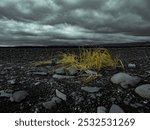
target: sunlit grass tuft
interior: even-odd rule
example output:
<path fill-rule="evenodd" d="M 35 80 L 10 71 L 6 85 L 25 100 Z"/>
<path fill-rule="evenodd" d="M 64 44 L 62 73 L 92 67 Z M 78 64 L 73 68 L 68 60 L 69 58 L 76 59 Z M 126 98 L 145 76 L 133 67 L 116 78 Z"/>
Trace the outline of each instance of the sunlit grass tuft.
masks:
<path fill-rule="evenodd" d="M 124 69 L 124 66 L 121 60 L 117 58 L 112 56 L 109 51 L 108 49 L 102 48 L 95 48 L 91 49 L 80 49 L 79 53 L 78 55 L 72 54 L 64 54 L 61 60 L 60 61 L 61 65 L 69 67 L 70 66 L 78 68 L 80 70 L 93 70 L 97 72 L 97 74 L 93 75 L 89 75 L 88 77 L 84 77 L 83 79 L 85 83 L 87 83 L 97 78 L 98 76 L 98 72 L 103 68 L 110 67 L 108 68 L 114 69 L 118 66 L 116 65 L 121 65 L 122 69 Z"/>
<path fill-rule="evenodd" d="M 61 58 L 60 63 L 63 65 L 72 66 L 77 68 L 81 70 L 85 70 L 90 69 L 95 71 L 98 72 L 102 69 L 101 68 L 105 67 L 109 67 L 113 69 L 115 69 L 118 64 L 119 64 L 124 68 L 123 64 L 120 59 L 118 59 L 114 57 L 113 58 L 109 51 L 110 50 L 103 48 L 95 48 L 91 49 L 80 49 L 79 54 L 80 55 L 70 54 L 64 54 L 62 60 Z"/>

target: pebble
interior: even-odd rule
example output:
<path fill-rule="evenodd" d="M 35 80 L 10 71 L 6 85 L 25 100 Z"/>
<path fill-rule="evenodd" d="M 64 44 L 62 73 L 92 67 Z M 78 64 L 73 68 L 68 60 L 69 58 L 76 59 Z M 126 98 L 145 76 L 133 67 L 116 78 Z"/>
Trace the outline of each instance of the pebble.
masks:
<path fill-rule="evenodd" d="M 120 84 L 122 88 L 126 89 L 130 86 L 134 86 L 140 82 L 141 80 L 139 77 L 135 76 L 131 76 L 128 74 L 124 73 L 120 72 L 122 73 L 118 73 L 112 76 L 111 78 L 111 82 L 115 84 Z"/>
<path fill-rule="evenodd" d="M 101 106 L 97 107 L 97 113 L 106 113 L 106 108 L 104 106 Z"/>
<path fill-rule="evenodd" d="M 33 84 L 35 85 L 34 86 L 40 85 L 41 82 L 37 82 Z"/>
<path fill-rule="evenodd" d="M 81 87 L 81 90 L 85 90 L 84 91 L 92 93 L 97 92 L 101 89 L 97 87 Z"/>
<path fill-rule="evenodd" d="M 51 101 L 56 103 L 57 104 L 61 103 L 63 101 L 61 99 L 57 97 L 53 97 L 51 100 Z"/>
<path fill-rule="evenodd" d="M 3 90 L 1 90 L 0 93 L 0 97 L 12 97 L 12 93 L 8 93 Z"/>
<path fill-rule="evenodd" d="M 78 69 L 74 67 L 70 67 L 66 69 L 68 70 L 67 71 L 68 75 L 73 76 L 77 74 L 78 73 Z"/>
<path fill-rule="evenodd" d="M 55 71 L 56 74 L 64 75 L 65 73 L 65 68 L 63 67 L 59 68 L 58 67 Z"/>
<path fill-rule="evenodd" d="M 43 72 L 33 72 L 34 75 L 47 76 L 48 74 L 49 73 Z"/>
<path fill-rule="evenodd" d="M 52 77 L 55 79 L 70 79 L 74 78 L 74 76 L 70 76 L 62 75 L 54 74 Z"/>
<path fill-rule="evenodd" d="M 56 96 L 61 99 L 65 101 L 67 100 L 67 96 L 63 93 L 56 89 Z"/>
<path fill-rule="evenodd" d="M 55 102 L 51 101 L 47 101 L 49 102 L 45 102 L 42 104 L 44 108 L 51 110 L 52 108 L 56 108 L 56 106 L 57 106 Z"/>
<path fill-rule="evenodd" d="M 141 85 L 136 88 L 135 91 L 138 95 L 144 98 L 150 99 L 150 84 L 143 84 L 145 85 Z"/>
<path fill-rule="evenodd" d="M 119 106 L 114 104 L 113 104 L 110 109 L 109 113 L 124 113 L 123 109 Z"/>
<path fill-rule="evenodd" d="M 10 99 L 13 103 L 13 101 L 16 102 L 20 102 L 26 98 L 29 94 L 25 91 L 16 91 L 18 92 L 14 92 L 12 96 L 11 98 L 10 96 Z"/>
<path fill-rule="evenodd" d="M 136 64 L 129 63 L 128 66 L 128 68 L 136 68 Z"/>
<path fill-rule="evenodd" d="M 8 80 L 7 82 L 12 85 L 16 84 L 16 79 L 11 79 L 13 80 Z"/>
<path fill-rule="evenodd" d="M 93 75 L 97 75 L 97 72 L 90 70 L 85 70 L 86 74 Z"/>

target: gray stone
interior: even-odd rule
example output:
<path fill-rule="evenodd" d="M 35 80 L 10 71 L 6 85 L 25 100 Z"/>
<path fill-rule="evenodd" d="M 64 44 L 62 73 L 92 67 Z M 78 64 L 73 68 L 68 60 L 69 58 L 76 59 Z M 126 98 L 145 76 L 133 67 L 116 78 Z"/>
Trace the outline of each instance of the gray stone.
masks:
<path fill-rule="evenodd" d="M 10 99 L 13 103 L 13 101 L 16 102 L 20 102 L 26 98 L 29 94 L 25 91 L 17 91 L 16 93 L 15 91 Z"/>
<path fill-rule="evenodd" d="M 85 70 L 85 72 L 89 75 L 97 75 L 97 72 L 90 70 Z"/>
<path fill-rule="evenodd" d="M 64 75 L 65 73 L 65 68 L 63 67 L 59 68 L 58 67 L 55 71 L 56 74 Z"/>
<path fill-rule="evenodd" d="M 12 85 L 16 84 L 16 79 L 11 79 L 13 80 L 8 80 L 7 82 Z"/>
<path fill-rule="evenodd" d="M 56 89 L 56 96 L 61 99 L 65 101 L 67 100 L 67 96 L 63 93 Z"/>
<path fill-rule="evenodd" d="M 43 105 L 44 108 L 51 110 L 52 108 L 56 108 L 56 103 L 52 101 L 47 101 L 49 102 L 44 102 Z"/>
<path fill-rule="evenodd" d="M 3 90 L 1 90 L 0 93 L 0 97 L 12 97 L 12 93 L 8 93 Z"/>
<path fill-rule="evenodd" d="M 135 91 L 138 95 L 144 98 L 150 99 L 150 84 L 143 84 L 145 85 L 141 85 L 136 88 Z"/>
<path fill-rule="evenodd" d="M 37 82 L 33 84 L 36 85 L 34 86 L 40 85 L 41 82 Z"/>
<path fill-rule="evenodd" d="M 114 75 L 111 77 L 111 82 L 115 84 L 120 84 L 122 88 L 126 88 L 125 89 L 129 87 L 130 86 L 132 86 L 133 87 L 141 81 L 141 78 L 140 78 L 136 76 L 130 76 L 129 74 L 123 73 L 118 73 Z"/>
<path fill-rule="evenodd" d="M 138 106 L 134 104 L 131 104 L 129 105 L 133 108 L 138 108 Z"/>
<path fill-rule="evenodd" d="M 54 102 L 58 104 L 62 102 L 62 100 L 61 99 L 57 97 L 54 97 L 50 100 L 53 102 Z"/>
<path fill-rule="evenodd" d="M 47 76 L 48 74 L 49 73 L 43 72 L 33 72 L 34 75 Z"/>
<path fill-rule="evenodd" d="M 84 91 L 92 93 L 97 92 L 101 89 L 97 87 L 81 87 L 81 90 L 85 90 Z"/>
<path fill-rule="evenodd" d="M 136 68 L 136 64 L 129 63 L 128 66 L 128 68 Z"/>
<path fill-rule="evenodd" d="M 136 106 L 139 107 L 144 107 L 144 105 L 139 103 L 135 103 Z"/>
<path fill-rule="evenodd" d="M 78 73 L 78 69 L 74 67 L 70 67 L 66 69 L 68 70 L 67 71 L 68 75 L 74 76 L 75 75 Z"/>
<path fill-rule="evenodd" d="M 54 74 L 52 77 L 55 79 L 70 79 L 74 78 L 74 76 L 70 76 L 62 75 Z"/>
<path fill-rule="evenodd" d="M 113 104 L 110 109 L 109 113 L 124 113 L 123 109 L 119 106 L 114 104 Z"/>
<path fill-rule="evenodd" d="M 149 74 L 150 74 L 150 71 L 145 71 Z"/>
<path fill-rule="evenodd" d="M 97 113 L 106 113 L 106 108 L 104 106 L 101 106 L 97 107 Z"/>

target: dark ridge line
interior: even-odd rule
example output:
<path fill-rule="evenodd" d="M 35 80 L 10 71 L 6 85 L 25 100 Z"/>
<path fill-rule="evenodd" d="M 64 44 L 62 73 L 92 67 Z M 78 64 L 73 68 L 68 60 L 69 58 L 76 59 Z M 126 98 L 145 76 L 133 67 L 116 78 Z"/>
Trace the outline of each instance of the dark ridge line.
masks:
<path fill-rule="evenodd" d="M 35 46 L 37 45 L 33 46 L 0 46 L 0 48 L 83 48 L 81 47 L 88 48 L 125 48 L 140 47 L 150 47 L 150 42 L 144 42 L 140 43 L 123 43 L 119 44 L 121 43 L 113 44 L 107 44 L 91 45 L 49 45 Z"/>

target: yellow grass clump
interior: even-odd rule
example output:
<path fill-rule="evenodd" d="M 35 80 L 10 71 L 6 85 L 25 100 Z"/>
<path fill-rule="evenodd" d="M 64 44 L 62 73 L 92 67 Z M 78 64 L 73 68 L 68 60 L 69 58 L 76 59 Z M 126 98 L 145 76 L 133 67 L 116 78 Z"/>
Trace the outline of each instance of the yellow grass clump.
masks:
<path fill-rule="evenodd" d="M 102 48 L 95 48 L 91 49 L 80 49 L 79 54 L 80 55 L 70 54 L 64 54 L 62 60 L 61 58 L 60 63 L 63 65 L 72 66 L 77 68 L 81 70 L 91 69 L 92 70 L 99 72 L 101 68 L 106 67 L 112 67 L 110 68 L 115 69 L 118 64 L 119 64 L 124 68 L 123 64 L 122 64 L 121 60 L 118 59 L 114 57 L 112 57 L 108 49 Z"/>

